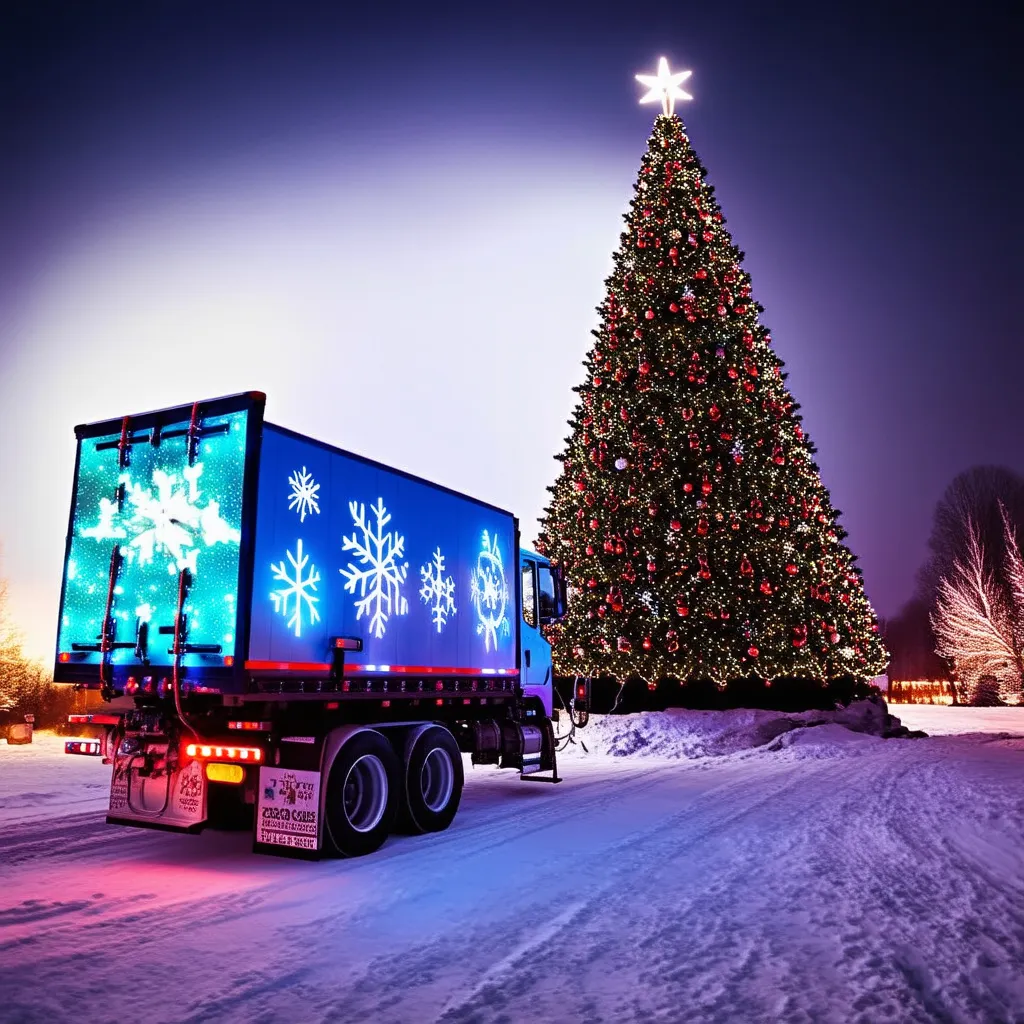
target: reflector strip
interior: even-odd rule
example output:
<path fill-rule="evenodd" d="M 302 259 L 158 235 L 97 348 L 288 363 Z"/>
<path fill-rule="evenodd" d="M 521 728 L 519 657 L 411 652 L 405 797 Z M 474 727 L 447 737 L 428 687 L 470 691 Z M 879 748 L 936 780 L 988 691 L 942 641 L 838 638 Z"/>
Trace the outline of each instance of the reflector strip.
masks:
<path fill-rule="evenodd" d="M 75 754 L 97 756 L 101 755 L 101 741 L 94 739 L 74 739 L 65 741 L 65 754 Z"/>
<path fill-rule="evenodd" d="M 326 674 L 331 671 L 331 665 L 327 663 L 286 662 L 251 660 L 245 662 L 245 669 L 255 671 L 309 672 Z"/>
<path fill-rule="evenodd" d="M 117 725 L 121 723 L 121 716 L 113 714 L 95 713 L 88 714 L 72 714 L 68 716 L 68 720 L 69 724 Z"/>

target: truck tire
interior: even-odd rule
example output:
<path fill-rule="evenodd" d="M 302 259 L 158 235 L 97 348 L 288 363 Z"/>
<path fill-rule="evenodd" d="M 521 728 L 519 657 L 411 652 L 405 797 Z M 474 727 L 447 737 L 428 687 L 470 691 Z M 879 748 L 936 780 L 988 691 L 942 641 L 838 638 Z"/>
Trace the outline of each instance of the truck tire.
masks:
<path fill-rule="evenodd" d="M 407 737 L 404 754 L 404 782 L 400 824 L 403 831 L 415 834 L 443 831 L 450 826 L 458 810 L 464 783 L 464 773 L 461 753 L 455 739 L 447 729 L 438 725 L 430 725 L 423 729 L 412 731 Z"/>
<path fill-rule="evenodd" d="M 351 737 L 338 752 L 329 771 L 325 811 L 326 837 L 337 854 L 347 857 L 361 856 L 375 851 L 382 845 L 393 828 L 398 808 L 401 770 L 398 760 L 388 741 L 380 733 L 370 730 L 362 730 Z"/>

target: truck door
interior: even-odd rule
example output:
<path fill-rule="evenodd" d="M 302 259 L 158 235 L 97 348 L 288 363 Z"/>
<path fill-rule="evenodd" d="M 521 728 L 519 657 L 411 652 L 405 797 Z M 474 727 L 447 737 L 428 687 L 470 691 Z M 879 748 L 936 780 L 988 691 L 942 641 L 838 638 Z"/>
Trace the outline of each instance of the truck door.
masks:
<path fill-rule="evenodd" d="M 540 564 L 535 558 L 523 556 L 521 560 L 522 621 L 520 630 L 521 644 L 521 681 L 525 695 L 537 696 L 544 706 L 546 714 L 550 717 L 552 710 L 552 663 L 550 646 L 540 631 L 543 598 L 542 591 L 545 585 L 550 585 L 550 568 Z M 548 584 L 542 576 L 546 570 Z"/>

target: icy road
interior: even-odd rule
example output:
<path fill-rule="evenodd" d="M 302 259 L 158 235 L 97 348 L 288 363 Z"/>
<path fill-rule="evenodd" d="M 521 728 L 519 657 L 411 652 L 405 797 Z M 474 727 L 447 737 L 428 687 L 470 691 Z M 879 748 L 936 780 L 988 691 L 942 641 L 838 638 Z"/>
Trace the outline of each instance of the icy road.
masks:
<path fill-rule="evenodd" d="M 0 748 L 0 1021 L 66 1020 L 467 1022 L 628 1021 L 1023 1021 L 1024 1009 L 1024 737 L 1024 708 L 984 712 L 984 733 L 970 710 L 930 708 L 903 715 L 908 724 L 955 734 L 915 740 L 881 740 L 829 726 L 800 730 L 793 742 L 703 756 L 700 742 L 664 739 L 653 756 L 610 756 L 627 719 L 592 730 L 592 752 L 563 758 L 561 786 L 524 785 L 511 773 L 469 768 L 462 808 L 451 831 L 429 837 L 395 838 L 369 859 L 307 863 L 252 856 L 248 834 L 173 835 L 108 827 L 102 821 L 108 770 L 92 759 L 64 757 L 54 737 L 40 737 L 32 748 Z"/>

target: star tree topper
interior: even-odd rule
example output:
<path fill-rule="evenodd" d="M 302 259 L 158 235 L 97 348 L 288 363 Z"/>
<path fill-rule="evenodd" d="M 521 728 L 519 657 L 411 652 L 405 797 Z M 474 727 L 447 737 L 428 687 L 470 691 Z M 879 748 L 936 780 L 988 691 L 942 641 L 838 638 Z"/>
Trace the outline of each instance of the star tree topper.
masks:
<path fill-rule="evenodd" d="M 666 57 L 660 57 L 656 75 L 636 74 L 635 79 L 650 90 L 638 102 L 643 103 L 661 101 L 664 114 L 672 116 L 676 99 L 691 100 L 692 96 L 679 87 L 693 72 L 688 70 L 676 73 L 671 72 Z"/>

